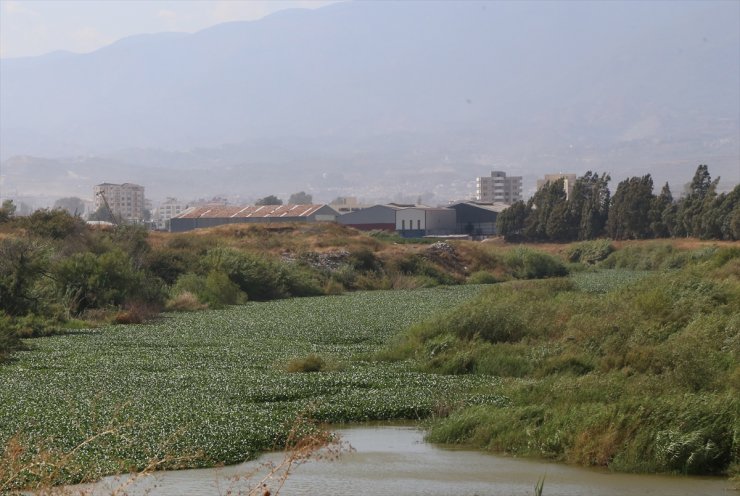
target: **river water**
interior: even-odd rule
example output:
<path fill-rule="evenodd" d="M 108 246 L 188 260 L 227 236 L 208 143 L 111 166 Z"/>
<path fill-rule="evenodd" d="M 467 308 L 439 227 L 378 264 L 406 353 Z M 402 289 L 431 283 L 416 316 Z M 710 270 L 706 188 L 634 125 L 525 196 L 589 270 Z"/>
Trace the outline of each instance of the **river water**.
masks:
<path fill-rule="evenodd" d="M 445 448 L 424 442 L 423 432 L 412 427 L 364 426 L 337 430 L 352 447 L 353 451 L 345 452 L 338 460 L 312 460 L 295 468 L 280 491 L 283 496 L 441 496 L 532 495 L 538 478 L 545 476 L 543 496 L 641 496 L 652 495 L 673 496 L 736 495 L 727 479 L 668 476 L 622 474 L 491 454 L 478 451 Z M 123 478 L 108 478 L 92 486 L 93 494 L 109 494 L 123 484 L 125 494 L 163 496 L 247 494 L 249 485 L 242 475 L 265 470 L 265 462 L 282 460 L 282 454 L 272 453 L 254 462 L 222 468 L 161 472 L 131 480 Z M 278 481 L 271 481 L 267 484 L 275 491 Z"/>

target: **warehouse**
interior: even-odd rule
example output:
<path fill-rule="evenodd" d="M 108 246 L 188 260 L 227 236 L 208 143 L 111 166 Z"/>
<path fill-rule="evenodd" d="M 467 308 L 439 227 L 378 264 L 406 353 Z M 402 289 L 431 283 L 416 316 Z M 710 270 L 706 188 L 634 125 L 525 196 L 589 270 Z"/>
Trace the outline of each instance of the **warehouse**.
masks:
<path fill-rule="evenodd" d="M 182 232 L 200 228 L 212 227 L 225 224 L 246 223 L 267 223 L 335 221 L 339 213 L 328 205 L 285 205 L 243 206 L 206 205 L 189 208 L 170 220 L 170 232 Z"/>

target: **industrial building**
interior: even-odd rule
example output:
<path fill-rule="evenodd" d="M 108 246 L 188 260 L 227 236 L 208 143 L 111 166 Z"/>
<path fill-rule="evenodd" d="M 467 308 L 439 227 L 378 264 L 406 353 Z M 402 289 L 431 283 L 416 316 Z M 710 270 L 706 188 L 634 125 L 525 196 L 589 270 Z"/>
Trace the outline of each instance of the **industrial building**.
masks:
<path fill-rule="evenodd" d="M 337 211 L 327 205 L 292 205 L 241 206 L 207 205 L 188 208 L 180 214 L 170 219 L 170 232 L 182 232 L 200 228 L 212 227 L 227 224 L 248 223 L 306 222 L 335 221 L 338 215 Z"/>
<path fill-rule="evenodd" d="M 468 201 L 453 204 L 448 207 L 456 212 L 456 233 L 461 234 L 466 234 L 474 236 L 489 236 L 497 234 L 496 227 L 497 217 L 499 213 L 508 208 L 508 205 L 501 203 L 484 203 Z"/>

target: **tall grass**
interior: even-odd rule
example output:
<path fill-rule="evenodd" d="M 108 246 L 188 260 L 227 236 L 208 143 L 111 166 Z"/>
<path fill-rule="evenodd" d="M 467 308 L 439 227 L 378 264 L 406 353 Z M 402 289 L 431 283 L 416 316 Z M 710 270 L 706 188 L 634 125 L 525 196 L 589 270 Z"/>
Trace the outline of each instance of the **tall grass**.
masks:
<path fill-rule="evenodd" d="M 588 465 L 602 465 L 625 471 L 652 471 L 700 474 L 735 473 L 740 455 L 740 365 L 740 280 L 736 275 L 740 253 L 732 248 L 681 254 L 685 263 L 682 269 L 624 278 L 622 270 L 585 273 L 602 278 L 596 292 L 582 283 L 583 272 L 576 275 L 577 284 L 565 279 L 508 282 L 496 285 L 474 300 L 408 330 L 377 356 L 387 360 L 412 359 L 420 369 L 436 373 L 489 375 L 507 378 L 502 393 L 512 401 L 507 405 L 466 407 L 439 421 L 430 433 L 432 441 L 469 443 L 486 448 L 572 461 Z"/>

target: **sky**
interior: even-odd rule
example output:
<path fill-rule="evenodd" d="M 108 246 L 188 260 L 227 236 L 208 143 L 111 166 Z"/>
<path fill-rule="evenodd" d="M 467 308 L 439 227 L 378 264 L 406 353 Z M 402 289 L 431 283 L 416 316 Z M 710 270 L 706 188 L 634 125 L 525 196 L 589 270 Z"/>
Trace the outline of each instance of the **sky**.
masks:
<path fill-rule="evenodd" d="M 83 53 L 92 51 L 131 35 L 170 31 L 195 32 L 216 24 L 230 21 L 255 20 L 280 10 L 291 8 L 316 8 L 332 3 L 338 0 L 0 0 L 0 57 L 4 58 L 40 55 L 59 50 Z"/>

